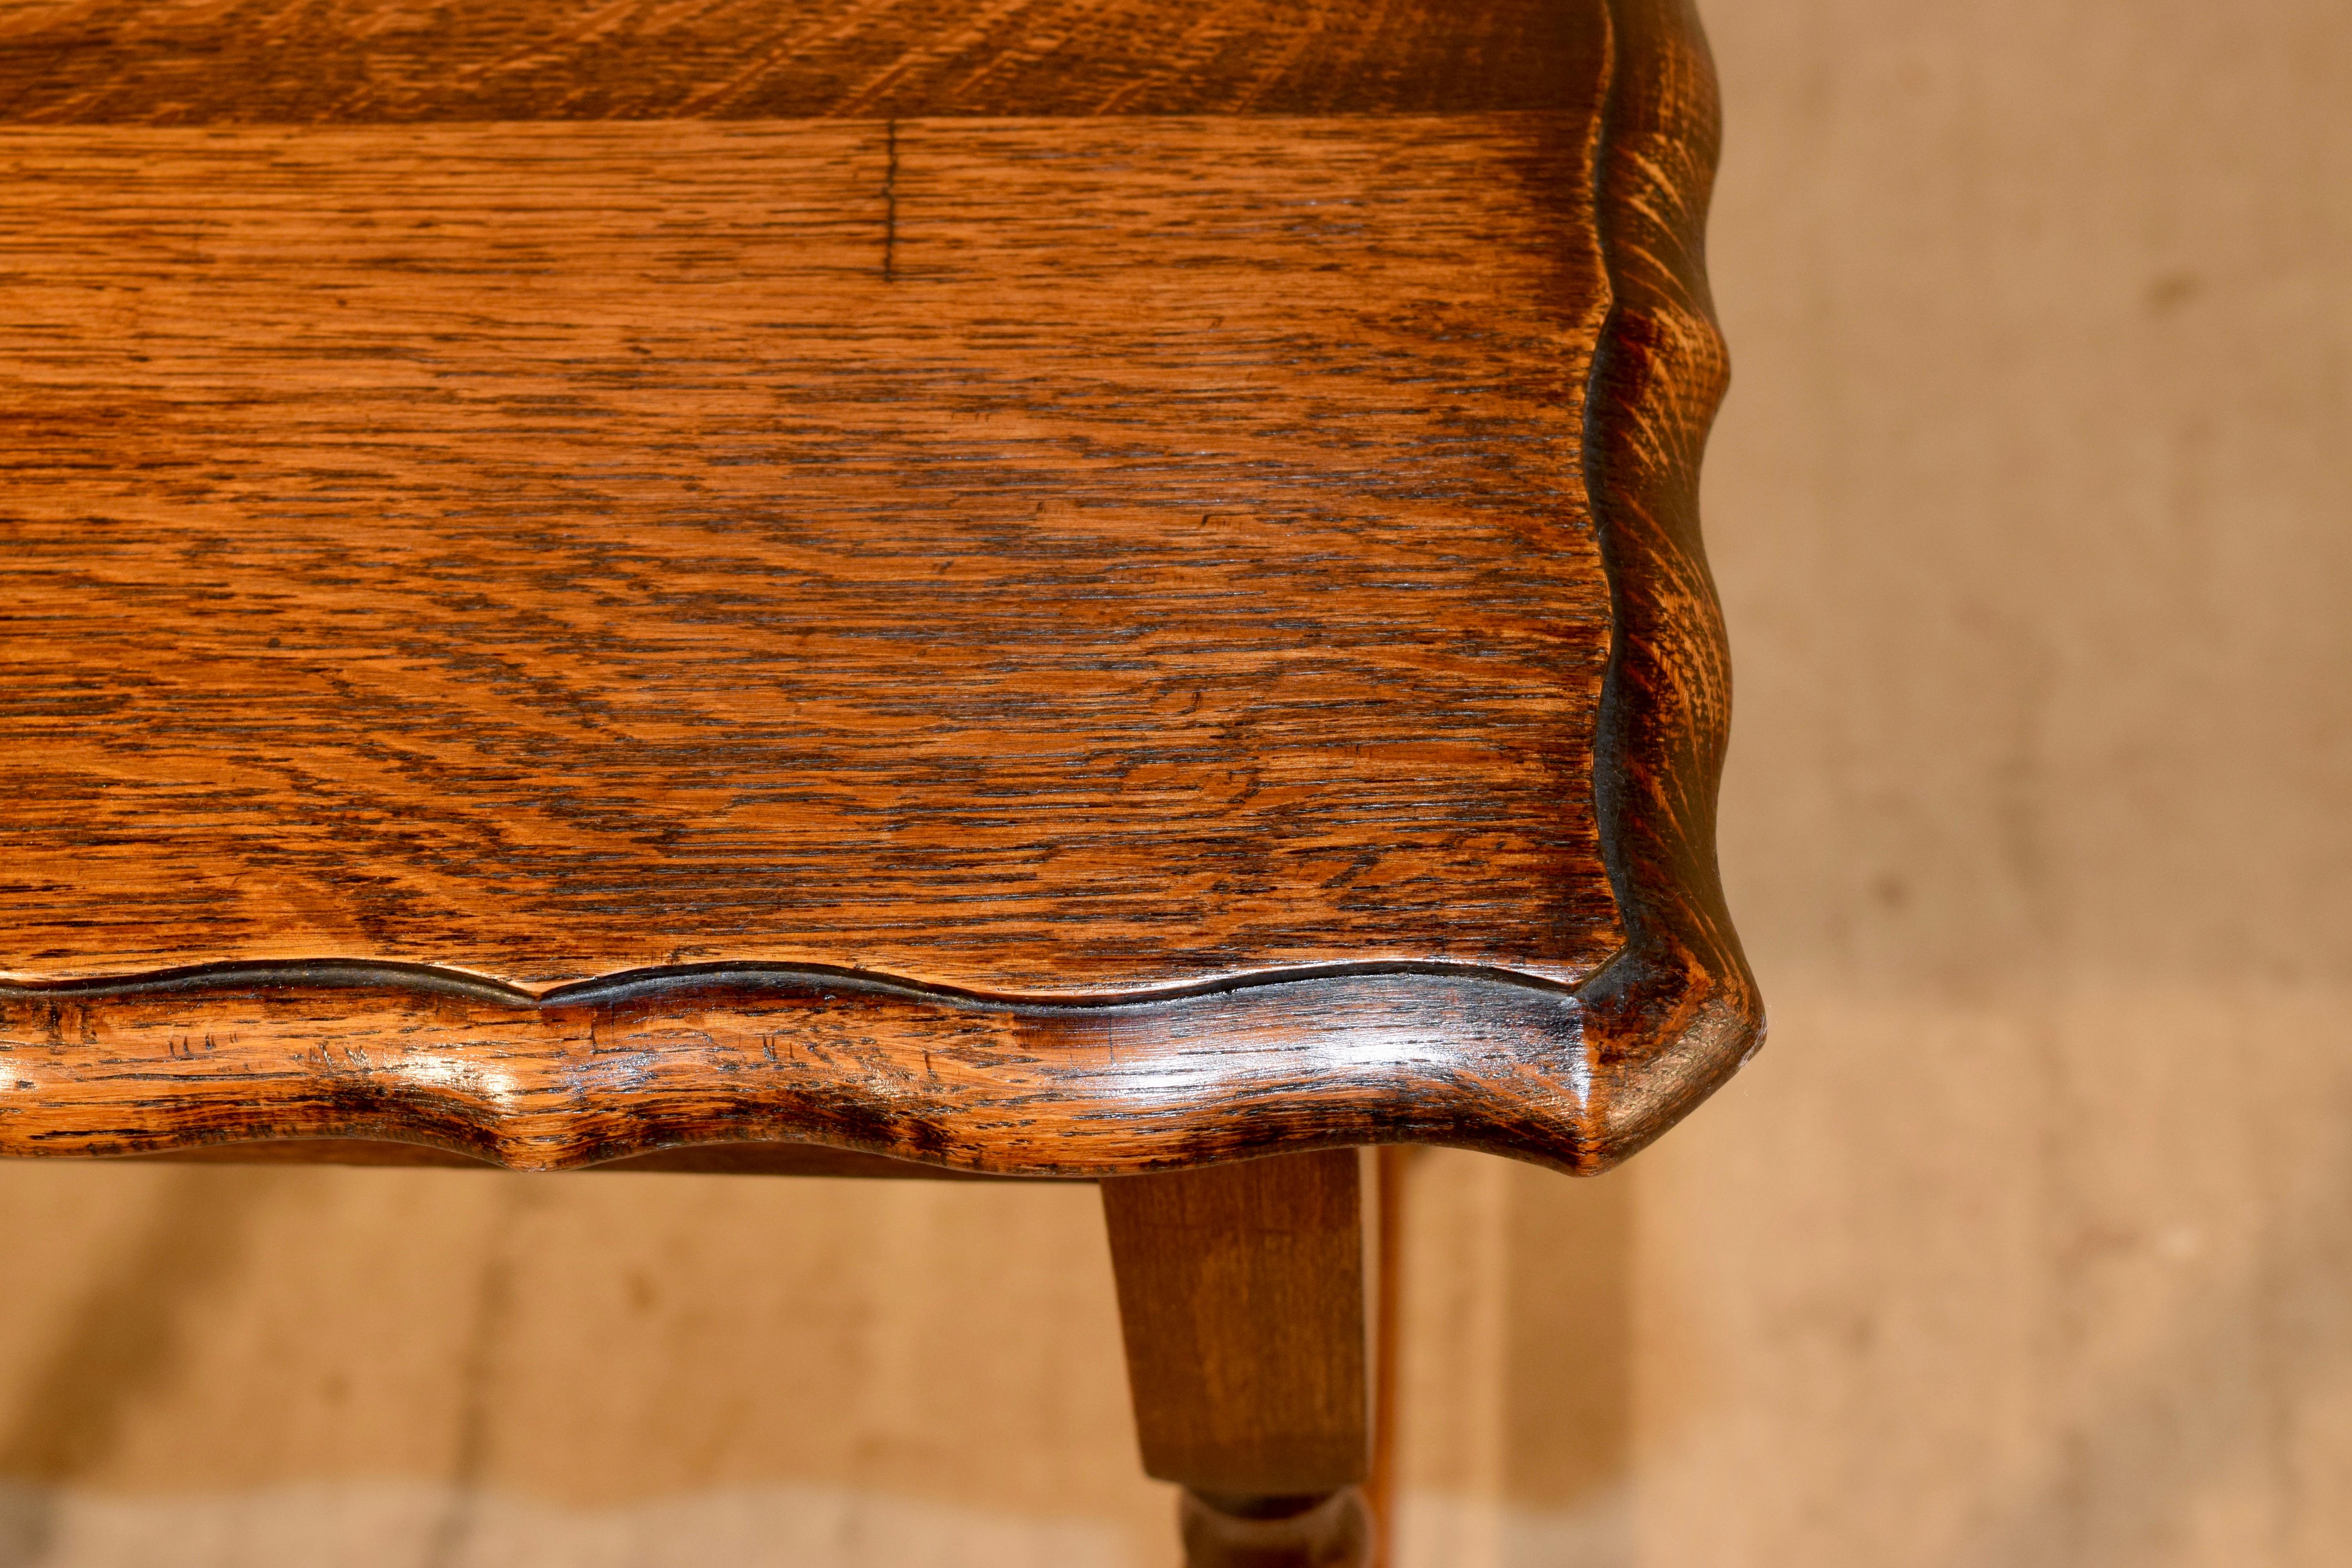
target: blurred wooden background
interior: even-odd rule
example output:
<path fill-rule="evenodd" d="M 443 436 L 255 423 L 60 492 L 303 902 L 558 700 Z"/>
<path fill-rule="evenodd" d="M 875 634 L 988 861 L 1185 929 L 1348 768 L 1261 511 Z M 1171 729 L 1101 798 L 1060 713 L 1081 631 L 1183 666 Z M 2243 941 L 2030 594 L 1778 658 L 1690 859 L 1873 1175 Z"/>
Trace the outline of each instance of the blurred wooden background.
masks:
<path fill-rule="evenodd" d="M 1730 131 L 1711 260 L 1738 372 L 1707 469 L 1707 524 L 1741 678 L 1722 846 L 1731 893 L 1775 1011 L 1774 1042 L 1747 1074 L 1659 1148 L 1599 1182 L 1440 1152 L 1411 1165 L 1400 1568 L 2317 1568 L 2352 1547 L 2352 12 L 2336 0 L 1711 0 Z M 1168 1568 L 1170 1493 L 1136 1477 L 1105 1249 L 1093 1191 L 755 1180 L 15 1165 L 0 1169 L 0 1564 L 588 1568 L 779 1563 L 803 1568 Z"/>

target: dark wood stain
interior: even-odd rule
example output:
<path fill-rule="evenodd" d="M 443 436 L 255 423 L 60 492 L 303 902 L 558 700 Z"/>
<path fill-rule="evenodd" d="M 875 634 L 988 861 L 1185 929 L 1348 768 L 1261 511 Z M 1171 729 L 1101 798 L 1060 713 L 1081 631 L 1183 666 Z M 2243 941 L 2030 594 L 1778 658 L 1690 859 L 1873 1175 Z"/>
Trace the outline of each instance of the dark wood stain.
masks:
<path fill-rule="evenodd" d="M 1577 379 L 1598 326 L 1598 262 L 1567 206 L 1534 202 L 1515 170 L 1560 140 L 1541 120 L 918 123 L 896 130 L 894 275 L 883 275 L 884 129 L 813 124 L 1 132 L 17 226 L 0 243 L 8 577 L 0 588 L 0 723 L 7 727 L 9 970 L 39 980 L 217 961 L 331 956 L 438 963 L 534 984 L 675 962 L 801 962 L 1022 994 L 1097 991 L 1339 959 L 1449 959 L 1580 978 L 1618 942 L 1589 799 L 1607 594 L 1581 493 Z"/>
<path fill-rule="evenodd" d="M 1573 1165 L 1580 1157 L 1591 1088 L 1573 992 L 1489 972 L 1339 973 L 1103 1004 L 1012 1003 L 806 973 L 686 973 L 565 988 L 539 1000 L 446 974 L 313 965 L 0 992 L 0 1140 L 12 1153 L 132 1154 L 195 1144 L 331 1136 L 414 1142 L 520 1169 L 574 1168 L 679 1145 L 814 1142 L 879 1155 L 1001 1173 L 1084 1176 L 1200 1163 L 1240 1152 L 1388 1141 L 1453 1142 Z"/>
<path fill-rule="evenodd" d="M 1613 300 L 1588 398 L 1587 474 L 1612 592 L 1612 646 L 1595 763 L 1595 784 L 1608 867 L 1628 939 L 1624 951 L 1580 994 L 1595 1078 L 1587 1157 L 1596 1168 L 1623 1158 L 1673 1126 L 1763 1045 L 1764 1006 L 1726 907 L 1715 855 L 1717 796 L 1730 720 L 1730 669 L 1722 616 L 1700 538 L 1696 484 L 1706 440 L 1729 372 L 1704 274 L 1704 225 L 1721 138 L 1714 68 L 1691 0 L 1612 0 L 1615 58 L 1595 209 Z"/>
<path fill-rule="evenodd" d="M 717 1174 L 902 1180 L 1005 1181 L 1019 1179 L 950 1169 L 812 1142 L 732 1142 L 667 1148 L 589 1166 L 597 1173 Z M 362 1166 L 480 1170 L 499 1168 L 496 1163 L 429 1144 L 336 1137 L 331 1140 L 252 1141 L 178 1147 L 142 1158 L 171 1163 L 253 1165 L 332 1163 Z"/>
<path fill-rule="evenodd" d="M 1578 109 L 1593 80 L 1602 40 L 1599 5 L 1541 0 L 718 0 L 692 5 L 586 0 L 474 0 L 460 5 L 413 5 L 387 0 L 233 0 L 196 6 L 147 0 L 54 0 L 0 13 L 0 102 L 11 121 L 48 123 L 213 124 L 926 116 L 1420 113 Z"/>
<path fill-rule="evenodd" d="M 1685 6 L 1623 0 L 1554 7 L 1013 7 L 1003 16 L 1146 15 L 1208 51 L 1163 79 L 1097 38 L 1086 63 L 926 11 L 812 5 L 761 13 L 845 43 L 741 49 L 741 76 L 713 85 L 710 52 L 630 64 L 547 7 L 487 12 L 399 56 L 352 6 L 237 12 L 193 54 L 158 6 L 51 5 L 0 26 L 11 227 L 0 239 L 0 895 L 10 913 L 0 1000 L 0 1152 L 120 1154 L 256 1140 L 387 1139 L 536 1169 L 707 1145 L 813 1143 L 970 1171 L 1094 1176 L 1341 1143 L 1438 1141 L 1594 1170 L 1669 1126 L 1743 1058 L 1761 1023 L 1711 862 L 1728 680 L 1691 497 L 1723 365 L 1696 263 L 1714 141 L 1712 78 Z M 320 61 L 315 83 L 234 63 L 280 24 Z M 538 27 L 572 78 L 492 68 Z M 615 125 L 395 124 L 484 117 L 525 119 L 691 117 Z M 1509 33 L 1540 78 L 1467 67 Z M 851 58 L 901 21 L 932 42 Z"/>

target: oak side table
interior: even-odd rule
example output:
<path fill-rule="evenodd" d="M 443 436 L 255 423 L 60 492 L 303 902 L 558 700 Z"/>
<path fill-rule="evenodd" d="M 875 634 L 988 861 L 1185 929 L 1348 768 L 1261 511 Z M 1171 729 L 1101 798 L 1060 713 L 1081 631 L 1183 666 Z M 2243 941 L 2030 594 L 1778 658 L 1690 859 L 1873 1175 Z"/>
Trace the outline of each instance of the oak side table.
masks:
<path fill-rule="evenodd" d="M 1672 1125 L 1754 1049 L 1762 1014 L 1719 896 L 1711 840 L 1728 676 L 1694 507 L 1696 465 L 1726 372 L 1699 263 L 1716 132 L 1711 69 L 1683 0 L 717 0 L 700 6 L 56 0 L 0 19 L 0 1156 L 268 1159 L 1098 1180 L 1104 1188 L 1146 1468 L 1179 1484 L 1194 1564 L 1366 1562 L 1367 1386 L 1359 1148 L 1434 1142 L 1595 1172 Z"/>

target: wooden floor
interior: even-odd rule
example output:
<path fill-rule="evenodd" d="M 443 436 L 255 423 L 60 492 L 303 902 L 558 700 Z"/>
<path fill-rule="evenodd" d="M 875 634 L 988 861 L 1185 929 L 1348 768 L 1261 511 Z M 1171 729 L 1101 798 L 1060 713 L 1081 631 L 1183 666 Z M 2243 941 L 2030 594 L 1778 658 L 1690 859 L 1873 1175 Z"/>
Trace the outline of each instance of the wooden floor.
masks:
<path fill-rule="evenodd" d="M 1738 373 L 1708 467 L 1708 538 L 1731 614 L 1741 703 L 1724 821 L 1727 876 L 1775 1013 L 1771 1047 L 1730 1089 L 1623 1172 L 1587 1184 L 1468 1156 L 1425 1155 L 1410 1169 L 1402 1568 L 2334 1568 L 2352 1536 L 2352 873 L 2347 429 L 2352 429 L 2352 143 L 2338 89 L 2352 68 L 2352 16 L 2333 0 L 2139 5 L 1712 0 L 1730 138 L 1710 258 Z M 696 1563 L 1167 1568 L 1169 1494 L 1134 1477 L 1107 1261 L 1090 1192 L 705 1178 L 17 1167 L 1 1170 L 0 1564 L 594 1568 Z"/>

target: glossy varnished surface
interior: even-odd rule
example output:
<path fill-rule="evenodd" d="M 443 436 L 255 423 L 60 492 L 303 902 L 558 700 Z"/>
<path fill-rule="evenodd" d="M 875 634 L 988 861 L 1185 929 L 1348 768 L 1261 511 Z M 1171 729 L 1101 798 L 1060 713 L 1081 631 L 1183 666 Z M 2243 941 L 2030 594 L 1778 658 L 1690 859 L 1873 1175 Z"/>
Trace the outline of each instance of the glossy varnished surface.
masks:
<path fill-rule="evenodd" d="M 383 123 L 477 117 L 258 72 L 236 96 L 210 57 L 173 56 L 161 9 L 19 16 L 9 160 L 6 532 L 8 988 L 0 992 L 0 1148 L 117 1154 L 251 1140 L 394 1139 L 543 1169 L 697 1145 L 810 1142 L 977 1171 L 1095 1176 L 1282 1149 L 1401 1139 L 1461 1143 L 1591 1170 L 1670 1125 L 1749 1048 L 1759 1015 L 1713 879 L 1711 809 L 1726 712 L 1721 638 L 1689 499 L 1722 365 L 1696 261 L 1713 139 L 1712 78 L 1684 8 L 1592 0 L 1524 35 L 1541 94 L 1460 65 L 1522 13 L 1247 6 L 1206 24 L 1217 55 L 1166 99 L 1101 49 L 1061 54 L 1063 97 L 991 98 L 1031 57 L 1000 37 L 986 69 L 892 55 L 905 102 L 802 75 L 787 99 L 607 98 L 587 66 L 512 114 L 566 125 Z M 481 83 L 474 29 L 452 27 L 449 84 Z M 367 43 L 376 88 L 428 79 Z M 772 116 L 582 126 L 582 115 Z M 813 47 L 763 57 L 784 77 L 830 57 Z M 238 12 L 220 37 L 260 48 L 269 28 Z M 1332 47 L 1364 68 L 1285 75 Z"/>
<path fill-rule="evenodd" d="M 1715 858 L 1717 791 L 1729 731 L 1731 682 L 1721 611 L 1699 533 L 1698 467 L 1729 373 L 1703 268 L 1704 226 L 1720 138 L 1714 70 L 1688 0 L 1621 0 L 1612 6 L 1614 67 L 1595 203 L 1612 302 L 1590 394 L 1587 472 L 1612 592 L 1612 646 L 1594 770 L 1601 830 L 1628 941 L 1619 957 L 1579 998 L 1594 1082 L 1589 1158 L 1606 1163 L 1643 1145 L 1699 1103 L 1763 1044 L 1764 1010 L 1724 900 Z"/>
<path fill-rule="evenodd" d="M 1579 109 L 1598 72 L 1600 7 L 1575 0 L 722 0 L 695 5 L 524 0 L 432 7 L 382 0 L 231 0 L 193 6 L 163 0 L 42 0 L 0 11 L 0 100 L 11 119 L 52 123 L 219 123 L 1042 114 L 1324 113 Z"/>
<path fill-rule="evenodd" d="M 1325 962 L 1446 959 L 1578 978 L 1617 943 L 1590 803 L 1608 597 L 1582 491 L 1578 399 L 1604 298 L 1580 190 L 1587 165 L 1574 123 L 1520 118 L 467 127 L 362 132 L 0 132 L 16 224 L 0 247 L 0 416 L 6 441 L 0 644 L 8 971 L 27 980 L 317 955 L 436 963 L 539 985 L 677 962 L 814 963 L 1015 994 L 1090 992 Z"/>
<path fill-rule="evenodd" d="M 1011 1004 L 808 974 L 693 973 L 568 989 L 539 1000 L 446 976 L 313 965 L 301 971 L 201 973 L 185 979 L 0 993 L 0 1131 L 10 1152 L 119 1154 L 255 1138 L 411 1139 L 521 1169 L 571 1168 L 682 1144 L 808 1141 L 974 1170 L 1083 1176 L 1183 1163 L 1244 1150 L 1400 1140 L 1475 1143 L 1568 1163 L 1579 1158 L 1591 1103 L 1575 1000 L 1569 992 L 1469 973 L 1339 974 L 1095 1005 Z"/>
<path fill-rule="evenodd" d="M 601 1163 L 591 1168 L 602 1173 L 780 1175 L 867 1180 L 1016 1181 L 819 1143 L 798 1142 L 741 1142 L 664 1148 Z M 240 1141 L 174 1147 L 142 1158 L 174 1164 L 299 1165 L 322 1163 L 373 1167 L 481 1170 L 499 1163 L 437 1145 L 338 1136 L 329 1140 Z"/>

